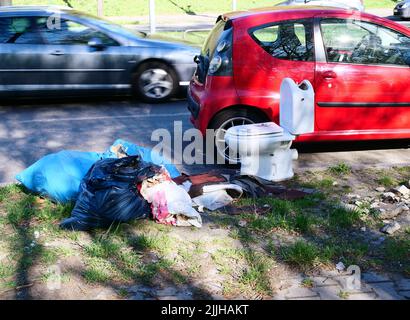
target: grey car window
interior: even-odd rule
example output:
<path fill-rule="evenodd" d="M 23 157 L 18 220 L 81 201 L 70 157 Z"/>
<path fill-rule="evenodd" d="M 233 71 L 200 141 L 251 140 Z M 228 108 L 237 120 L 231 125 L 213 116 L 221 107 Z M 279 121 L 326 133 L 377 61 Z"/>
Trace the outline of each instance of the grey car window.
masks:
<path fill-rule="evenodd" d="M 15 17 L 11 18 L 0 18 L 0 43 L 19 44 L 42 44 L 43 40 L 35 28 L 33 27 L 31 18 L 26 17 Z"/>
<path fill-rule="evenodd" d="M 385 27 L 364 21 L 341 19 L 323 19 L 321 22 L 321 29 L 328 62 L 359 64 L 405 65 L 409 65 L 410 61 L 410 37 Z"/>
<path fill-rule="evenodd" d="M 112 39 L 103 33 L 82 24 L 69 20 L 62 20 L 57 24 L 55 24 L 50 27 L 50 24 L 47 24 L 48 18 L 46 17 L 36 18 L 36 24 L 39 31 L 46 43 L 50 44 L 67 45 L 87 45 L 90 40 L 94 38 L 99 38 L 105 46 L 119 46 L 118 42 Z"/>
<path fill-rule="evenodd" d="M 256 28 L 251 31 L 252 36 L 264 50 L 276 58 L 285 60 L 304 61 L 314 61 L 313 26 L 311 21 L 286 21 Z"/>

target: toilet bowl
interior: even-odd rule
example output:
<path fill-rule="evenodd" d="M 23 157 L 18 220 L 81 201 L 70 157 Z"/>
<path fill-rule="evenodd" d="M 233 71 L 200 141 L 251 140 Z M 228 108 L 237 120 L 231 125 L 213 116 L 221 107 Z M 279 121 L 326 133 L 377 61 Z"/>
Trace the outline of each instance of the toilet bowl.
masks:
<path fill-rule="evenodd" d="M 239 155 L 241 166 L 241 175 L 257 176 L 270 181 L 281 181 L 291 179 L 294 175 L 292 161 L 298 158 L 297 150 L 291 149 L 292 144 L 296 137 L 274 123 L 265 123 L 231 127 L 226 133 L 225 140 L 231 153 Z"/>
<path fill-rule="evenodd" d="M 245 175 L 256 176 L 267 180 L 276 182 L 290 179 L 294 176 L 293 161 L 298 159 L 298 152 L 290 147 L 298 135 L 314 132 L 314 94 L 313 87 L 309 81 L 304 81 L 299 85 L 295 83 L 292 79 L 287 78 L 282 82 L 281 89 L 280 114 L 280 126 L 272 122 L 231 127 L 225 134 L 225 141 L 232 156 L 238 155 L 241 163 L 241 175 Z"/>

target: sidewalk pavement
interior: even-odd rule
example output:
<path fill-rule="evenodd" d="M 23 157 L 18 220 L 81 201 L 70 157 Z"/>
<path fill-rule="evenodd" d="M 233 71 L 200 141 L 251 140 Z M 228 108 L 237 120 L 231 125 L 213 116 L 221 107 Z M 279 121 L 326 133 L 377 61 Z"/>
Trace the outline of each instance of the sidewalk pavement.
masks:
<path fill-rule="evenodd" d="M 396 275 L 387 275 L 370 272 L 364 273 L 355 277 L 349 276 L 345 273 L 339 273 L 336 271 L 323 273 L 312 277 L 303 277 L 302 275 L 297 275 L 293 278 L 280 279 L 280 285 L 273 299 L 278 300 L 410 300 L 410 278 L 406 278 Z M 305 281 L 311 285 L 307 287 L 302 284 L 305 279 Z M 356 282 L 354 278 L 361 280 Z M 311 281 L 306 281 L 307 278 Z"/>

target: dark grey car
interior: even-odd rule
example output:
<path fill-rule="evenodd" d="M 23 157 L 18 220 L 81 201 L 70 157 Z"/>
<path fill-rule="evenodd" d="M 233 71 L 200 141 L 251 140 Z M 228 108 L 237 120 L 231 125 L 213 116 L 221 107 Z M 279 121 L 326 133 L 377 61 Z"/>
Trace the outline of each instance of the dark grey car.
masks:
<path fill-rule="evenodd" d="M 402 1 L 397 4 L 394 9 L 394 14 L 395 16 L 399 16 L 404 19 L 406 19 L 410 18 L 410 1 L 408 0 L 404 1 Z"/>
<path fill-rule="evenodd" d="M 199 52 L 197 48 L 182 44 L 150 39 L 143 34 L 138 34 L 111 23 L 74 10 L 49 7 L 1 7 L 0 12 L 0 96 L 27 96 L 95 94 L 122 94 L 133 93 L 146 102 L 159 102 L 167 100 L 176 94 L 180 88 L 188 85 L 196 67 L 193 58 Z"/>

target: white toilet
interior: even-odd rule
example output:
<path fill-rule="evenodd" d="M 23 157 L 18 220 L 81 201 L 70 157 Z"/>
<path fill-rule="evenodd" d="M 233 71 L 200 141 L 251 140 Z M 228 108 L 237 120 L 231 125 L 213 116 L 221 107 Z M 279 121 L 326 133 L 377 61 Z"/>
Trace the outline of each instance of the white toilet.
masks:
<path fill-rule="evenodd" d="M 280 126 L 272 122 L 267 123 L 236 126 L 229 129 L 226 133 L 225 139 L 231 153 L 239 155 L 241 166 L 241 175 L 245 175 L 256 176 L 271 181 L 281 181 L 290 179 L 294 176 L 293 165 L 293 160 L 298 160 L 298 154 L 296 150 L 291 148 L 293 142 L 298 135 L 310 133 L 314 132 L 314 90 L 312 84 L 307 80 L 298 85 L 291 79 L 287 78 L 282 81 L 280 96 Z"/>

